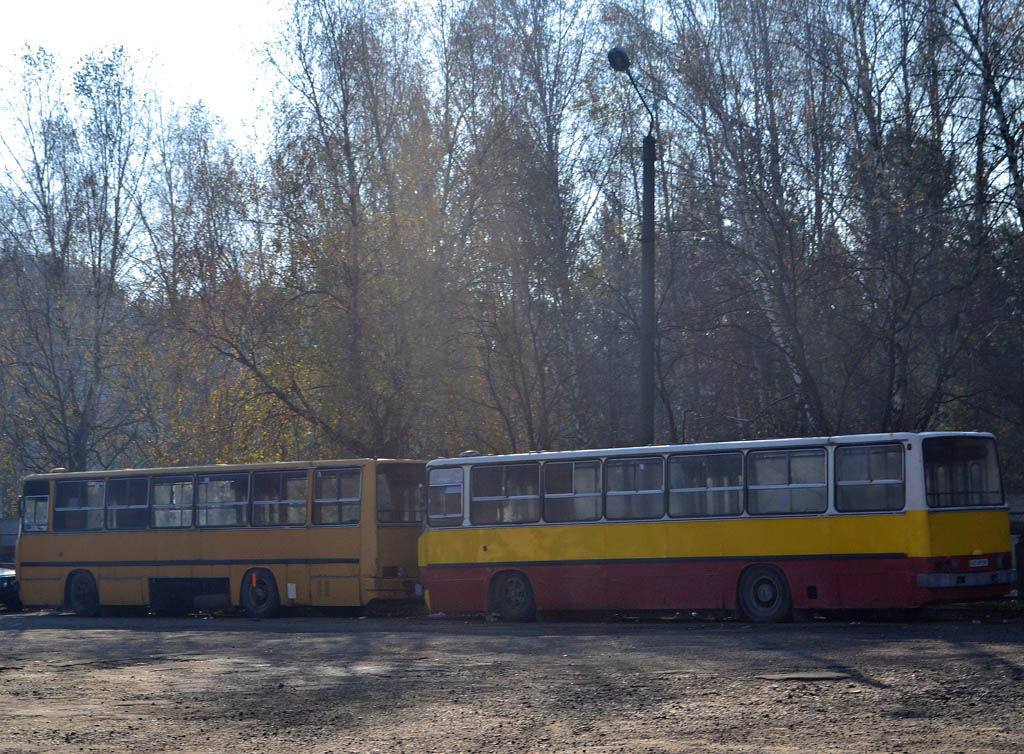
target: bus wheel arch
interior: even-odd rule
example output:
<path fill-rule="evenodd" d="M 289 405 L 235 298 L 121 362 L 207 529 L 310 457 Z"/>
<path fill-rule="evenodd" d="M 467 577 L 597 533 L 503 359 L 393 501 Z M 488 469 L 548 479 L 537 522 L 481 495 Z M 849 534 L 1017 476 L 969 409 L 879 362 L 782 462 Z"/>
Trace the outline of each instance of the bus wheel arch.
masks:
<path fill-rule="evenodd" d="M 276 580 L 272 572 L 264 568 L 252 568 L 245 573 L 242 580 L 240 598 L 241 605 L 248 616 L 255 619 L 270 618 L 277 615 L 281 607 L 280 596 Z"/>
<path fill-rule="evenodd" d="M 754 564 L 743 569 L 737 584 L 736 603 L 740 617 L 753 622 L 764 623 L 782 622 L 791 619 L 793 611 L 791 591 L 788 579 L 778 566 L 767 564 Z"/>
<path fill-rule="evenodd" d="M 506 570 L 493 575 L 490 585 L 488 597 L 488 609 L 497 611 L 503 621 L 519 622 L 532 621 L 536 616 L 536 604 L 533 590 L 529 579 L 523 572 L 516 570 Z"/>
<path fill-rule="evenodd" d="M 100 613 L 100 603 L 98 590 L 95 578 L 89 570 L 76 570 L 69 573 L 65 585 L 65 603 L 78 617 L 94 617 Z"/>

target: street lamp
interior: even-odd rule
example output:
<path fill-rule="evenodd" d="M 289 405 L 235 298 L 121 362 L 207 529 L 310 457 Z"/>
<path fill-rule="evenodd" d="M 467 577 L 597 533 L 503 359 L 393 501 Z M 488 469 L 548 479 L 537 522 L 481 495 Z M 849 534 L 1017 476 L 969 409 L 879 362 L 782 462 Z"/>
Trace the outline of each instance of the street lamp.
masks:
<path fill-rule="evenodd" d="M 640 348 L 640 363 L 639 392 L 640 404 L 636 432 L 636 445 L 651 445 L 654 440 L 654 394 L 655 390 L 654 359 L 656 328 L 655 305 L 655 240 L 654 217 L 655 164 L 656 140 L 653 134 L 655 122 L 654 115 L 644 98 L 630 70 L 630 61 L 626 52 L 621 47 L 613 47 L 608 53 L 608 61 L 615 72 L 625 72 L 650 117 L 649 131 L 643 140 L 642 161 L 643 170 L 642 183 L 641 254 L 641 312 L 639 332 Z"/>

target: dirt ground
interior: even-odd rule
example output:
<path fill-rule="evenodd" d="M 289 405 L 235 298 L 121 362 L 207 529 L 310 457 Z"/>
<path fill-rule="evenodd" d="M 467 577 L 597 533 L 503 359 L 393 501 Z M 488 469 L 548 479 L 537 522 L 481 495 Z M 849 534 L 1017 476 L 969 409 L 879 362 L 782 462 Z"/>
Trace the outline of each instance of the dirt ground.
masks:
<path fill-rule="evenodd" d="M 1024 623 L 1019 616 L 955 613 L 939 620 L 904 622 L 839 619 L 763 627 L 731 621 L 545 620 L 534 624 L 508 625 L 476 619 L 293 617 L 257 622 L 240 617 L 162 619 L 144 616 L 86 619 L 52 613 L 0 614 L 0 752 L 444 752 L 1014 752 L 1024 751 Z"/>

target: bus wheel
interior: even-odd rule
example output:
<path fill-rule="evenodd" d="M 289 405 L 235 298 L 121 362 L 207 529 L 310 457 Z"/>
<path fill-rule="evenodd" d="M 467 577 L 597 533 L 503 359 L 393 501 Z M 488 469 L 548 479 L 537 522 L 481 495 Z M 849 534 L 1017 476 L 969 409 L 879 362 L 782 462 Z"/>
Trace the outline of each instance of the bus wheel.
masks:
<path fill-rule="evenodd" d="M 72 574 L 69 580 L 67 589 L 68 597 L 68 604 L 75 614 L 81 617 L 92 617 L 97 615 L 100 607 L 98 593 L 95 582 L 91 574 L 86 571 L 79 571 Z"/>
<path fill-rule="evenodd" d="M 532 620 L 535 616 L 535 602 L 531 586 L 526 576 L 518 572 L 508 572 L 499 576 L 495 586 L 494 601 L 500 616 L 502 620 L 518 622 Z"/>
<path fill-rule="evenodd" d="M 780 570 L 772 566 L 755 566 L 745 570 L 740 579 L 738 589 L 738 604 L 741 616 L 751 621 L 762 623 L 778 622 L 789 619 L 792 613 L 792 605 L 789 587 L 785 577 Z"/>
<path fill-rule="evenodd" d="M 242 585 L 241 601 L 246 614 L 255 619 L 269 618 L 274 616 L 280 611 L 280 601 L 276 582 L 272 573 L 264 569 L 253 569 L 245 574 Z"/>

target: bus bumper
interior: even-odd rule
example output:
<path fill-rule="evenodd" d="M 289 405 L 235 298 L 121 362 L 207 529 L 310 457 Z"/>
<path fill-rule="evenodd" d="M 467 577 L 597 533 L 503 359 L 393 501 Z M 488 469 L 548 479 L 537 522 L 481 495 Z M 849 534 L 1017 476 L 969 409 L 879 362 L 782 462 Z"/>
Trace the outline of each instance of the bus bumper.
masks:
<path fill-rule="evenodd" d="M 935 589 L 944 589 L 970 587 L 978 587 L 996 585 L 1010 585 L 1016 581 L 1016 572 L 1013 568 L 1005 570 L 967 573 L 925 573 L 917 575 L 917 585 L 922 588 Z"/>
<path fill-rule="evenodd" d="M 403 600 L 417 597 L 415 592 L 416 582 L 410 579 L 373 578 L 367 586 L 368 599 L 389 600 Z"/>

